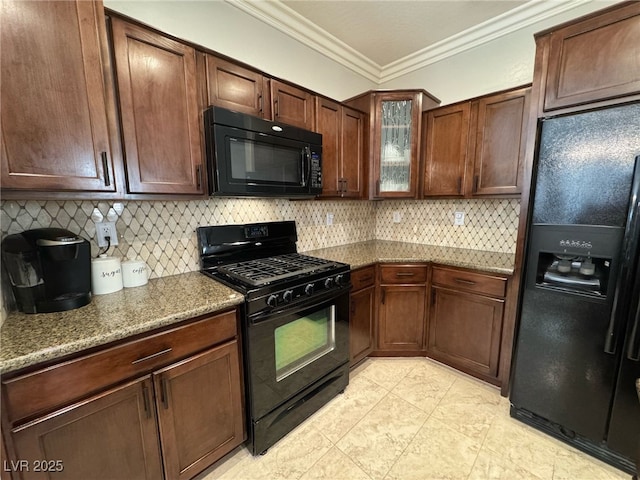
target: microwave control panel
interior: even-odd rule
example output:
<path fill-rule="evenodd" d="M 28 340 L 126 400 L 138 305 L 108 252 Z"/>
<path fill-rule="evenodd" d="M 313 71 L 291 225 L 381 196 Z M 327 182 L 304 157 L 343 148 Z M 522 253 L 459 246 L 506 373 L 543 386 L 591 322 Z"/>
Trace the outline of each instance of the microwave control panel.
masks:
<path fill-rule="evenodd" d="M 315 152 L 311 152 L 311 158 L 310 177 L 311 187 L 322 188 L 322 175 L 320 155 Z"/>

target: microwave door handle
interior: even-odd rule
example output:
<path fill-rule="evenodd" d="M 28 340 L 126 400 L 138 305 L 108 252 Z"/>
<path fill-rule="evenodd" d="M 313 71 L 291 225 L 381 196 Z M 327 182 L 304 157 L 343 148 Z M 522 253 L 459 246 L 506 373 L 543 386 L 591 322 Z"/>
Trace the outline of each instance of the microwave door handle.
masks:
<path fill-rule="evenodd" d="M 306 184 L 309 173 L 308 171 L 310 166 L 310 151 L 309 147 L 304 147 L 302 154 L 301 185 L 302 187 L 306 187 Z"/>

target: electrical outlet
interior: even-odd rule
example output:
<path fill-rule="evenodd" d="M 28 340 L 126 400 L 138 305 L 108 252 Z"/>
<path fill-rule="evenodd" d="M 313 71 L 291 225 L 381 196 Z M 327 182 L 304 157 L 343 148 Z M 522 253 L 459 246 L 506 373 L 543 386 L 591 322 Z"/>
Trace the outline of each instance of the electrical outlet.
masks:
<path fill-rule="evenodd" d="M 464 220 L 465 216 L 464 212 L 455 212 L 454 217 L 454 225 L 458 226 L 463 225 L 464 225 Z"/>
<path fill-rule="evenodd" d="M 393 221 L 393 223 L 400 223 L 402 218 L 402 215 L 400 211 L 393 211 L 393 217 L 392 215 Z"/>
<path fill-rule="evenodd" d="M 333 225 L 334 215 L 333 213 L 329 212 L 326 216 L 326 225 L 329 226 Z"/>
<path fill-rule="evenodd" d="M 98 246 L 99 247 L 115 246 L 118 245 L 118 240 L 116 226 L 115 222 L 97 222 L 96 225 L 96 235 Z M 111 237 L 108 243 L 106 237 Z"/>

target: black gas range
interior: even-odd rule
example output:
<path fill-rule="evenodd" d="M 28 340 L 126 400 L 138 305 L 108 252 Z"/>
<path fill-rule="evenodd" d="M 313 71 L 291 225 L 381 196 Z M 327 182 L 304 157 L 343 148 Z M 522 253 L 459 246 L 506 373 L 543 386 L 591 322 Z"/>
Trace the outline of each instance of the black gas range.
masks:
<path fill-rule="evenodd" d="M 197 231 L 201 272 L 244 294 L 242 309 L 243 350 L 248 420 L 249 445 L 253 455 L 263 452 L 346 387 L 348 383 L 350 266 L 346 264 L 297 253 L 296 247 L 297 235 L 295 221 L 252 224 L 199 227 Z"/>

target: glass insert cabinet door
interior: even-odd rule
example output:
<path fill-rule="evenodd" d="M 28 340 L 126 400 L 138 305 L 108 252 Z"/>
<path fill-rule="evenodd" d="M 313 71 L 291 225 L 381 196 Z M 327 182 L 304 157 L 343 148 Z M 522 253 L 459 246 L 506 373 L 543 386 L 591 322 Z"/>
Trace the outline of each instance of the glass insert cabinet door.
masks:
<path fill-rule="evenodd" d="M 412 142 L 412 112 L 413 102 L 410 98 L 405 100 L 382 101 L 380 111 L 381 117 L 379 179 L 379 192 L 411 192 Z"/>

